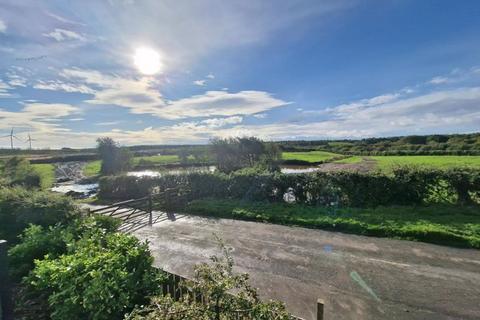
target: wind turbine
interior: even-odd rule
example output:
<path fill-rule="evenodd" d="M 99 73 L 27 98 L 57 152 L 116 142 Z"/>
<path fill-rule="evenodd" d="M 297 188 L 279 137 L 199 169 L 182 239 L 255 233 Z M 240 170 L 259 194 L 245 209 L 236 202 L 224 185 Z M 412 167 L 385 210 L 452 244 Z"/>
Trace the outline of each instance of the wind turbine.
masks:
<path fill-rule="evenodd" d="M 36 141 L 36 139 L 32 139 L 29 133 L 28 135 L 28 139 L 25 141 L 29 143 L 29 148 L 31 151 L 32 147 L 32 141 Z"/>
<path fill-rule="evenodd" d="M 14 129 L 13 126 L 9 135 L 2 136 L 2 138 L 5 137 L 10 137 L 11 147 L 12 151 L 14 149 L 13 140 L 13 138 L 18 139 L 16 140 L 22 141 L 17 137 L 15 136 L 13 132 L 14 132 Z"/>

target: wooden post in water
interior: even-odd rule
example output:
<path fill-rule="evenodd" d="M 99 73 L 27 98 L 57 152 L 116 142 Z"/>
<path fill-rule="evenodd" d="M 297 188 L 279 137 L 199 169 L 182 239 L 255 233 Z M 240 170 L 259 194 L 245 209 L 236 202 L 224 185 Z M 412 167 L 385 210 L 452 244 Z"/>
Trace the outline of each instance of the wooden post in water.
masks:
<path fill-rule="evenodd" d="M 9 279 L 8 274 L 7 247 L 7 240 L 0 240 L 0 320 L 13 320 L 13 308 L 11 296 L 11 291 Z"/>
<path fill-rule="evenodd" d="M 317 302 L 317 316 L 316 320 L 324 320 L 324 301 L 322 299 L 318 299 Z"/>
<path fill-rule="evenodd" d="M 148 204 L 149 218 L 149 226 L 152 226 L 153 222 L 153 218 L 152 214 L 153 208 L 152 197 L 150 193 L 148 200 Z"/>

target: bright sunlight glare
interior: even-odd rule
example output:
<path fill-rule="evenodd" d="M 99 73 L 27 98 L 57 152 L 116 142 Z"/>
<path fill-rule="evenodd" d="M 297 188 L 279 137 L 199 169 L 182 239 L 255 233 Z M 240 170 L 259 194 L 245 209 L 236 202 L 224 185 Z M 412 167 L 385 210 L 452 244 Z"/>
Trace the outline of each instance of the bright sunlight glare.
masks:
<path fill-rule="evenodd" d="M 143 74 L 148 75 L 152 75 L 160 71 L 162 67 L 162 63 L 161 61 L 160 54 L 156 51 L 150 48 L 143 47 L 135 49 L 134 59 L 134 63 L 138 70 Z"/>

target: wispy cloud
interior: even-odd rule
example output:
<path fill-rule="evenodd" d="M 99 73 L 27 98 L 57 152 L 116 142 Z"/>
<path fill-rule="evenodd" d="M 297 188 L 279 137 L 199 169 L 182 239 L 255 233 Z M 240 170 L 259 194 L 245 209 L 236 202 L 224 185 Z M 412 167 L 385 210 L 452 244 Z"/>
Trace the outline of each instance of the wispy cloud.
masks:
<path fill-rule="evenodd" d="M 440 84 L 448 82 L 449 79 L 446 77 L 440 76 L 439 76 L 432 78 L 429 82 L 429 83 L 434 84 Z"/>
<path fill-rule="evenodd" d="M 46 81 L 39 80 L 33 86 L 33 88 L 37 89 L 57 91 L 74 92 L 82 93 L 87 94 L 94 94 L 95 92 L 94 90 L 83 84 L 67 83 L 60 80 L 56 80 Z"/>
<path fill-rule="evenodd" d="M 42 34 L 46 37 L 51 38 L 59 42 L 75 40 L 84 41 L 87 39 L 84 36 L 76 32 L 69 30 L 59 28 L 55 28 L 55 30 L 51 32 Z"/>
<path fill-rule="evenodd" d="M 205 86 L 206 82 L 206 80 L 196 80 L 192 82 L 194 83 L 194 84 L 198 86 Z"/>

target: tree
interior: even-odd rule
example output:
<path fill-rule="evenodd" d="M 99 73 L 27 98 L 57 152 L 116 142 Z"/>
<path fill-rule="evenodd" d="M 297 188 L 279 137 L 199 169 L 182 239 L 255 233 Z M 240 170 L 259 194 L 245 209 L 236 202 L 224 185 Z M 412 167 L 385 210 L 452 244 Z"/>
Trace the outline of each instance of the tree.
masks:
<path fill-rule="evenodd" d="M 271 163 L 270 161 L 277 161 L 280 156 L 280 151 L 278 147 L 272 143 L 268 144 L 255 137 L 235 137 L 237 138 L 216 139 L 211 142 L 212 150 L 216 157 L 218 169 L 223 172 L 231 172 L 242 168 L 255 166 L 266 162 Z"/>
<path fill-rule="evenodd" d="M 97 139 L 97 151 L 99 154 L 102 161 L 101 170 L 100 170 L 102 175 L 110 175 L 118 173 L 129 169 L 130 168 L 132 156 L 130 151 L 128 149 L 119 147 L 117 143 L 113 139 L 109 137 L 102 137 Z"/>

